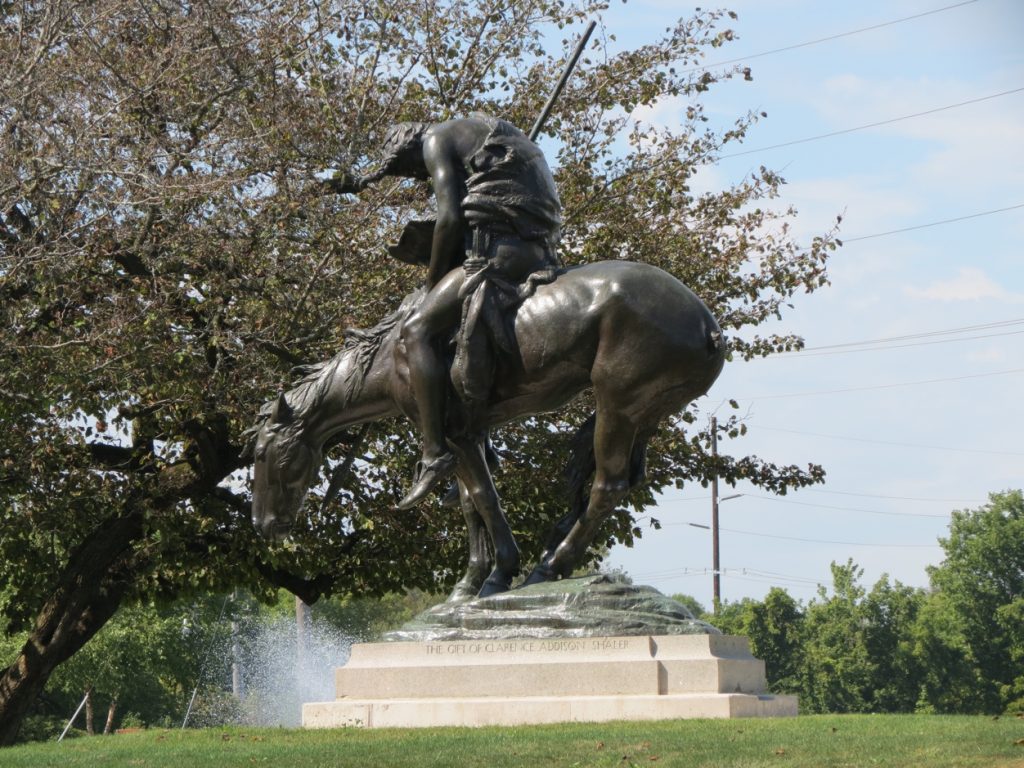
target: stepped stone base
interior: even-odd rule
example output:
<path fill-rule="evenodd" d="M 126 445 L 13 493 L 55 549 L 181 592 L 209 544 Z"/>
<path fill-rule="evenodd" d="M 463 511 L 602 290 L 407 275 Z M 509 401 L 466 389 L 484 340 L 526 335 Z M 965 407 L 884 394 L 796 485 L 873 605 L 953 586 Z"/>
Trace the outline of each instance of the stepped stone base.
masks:
<path fill-rule="evenodd" d="M 764 663 L 751 655 L 745 638 L 720 635 L 655 636 L 517 639 L 419 643 L 407 642 L 354 645 L 349 663 L 336 671 L 337 701 L 303 705 L 303 724 L 307 727 L 400 727 L 510 725 L 587 721 L 788 716 L 797 715 L 796 697 L 765 695 Z"/>

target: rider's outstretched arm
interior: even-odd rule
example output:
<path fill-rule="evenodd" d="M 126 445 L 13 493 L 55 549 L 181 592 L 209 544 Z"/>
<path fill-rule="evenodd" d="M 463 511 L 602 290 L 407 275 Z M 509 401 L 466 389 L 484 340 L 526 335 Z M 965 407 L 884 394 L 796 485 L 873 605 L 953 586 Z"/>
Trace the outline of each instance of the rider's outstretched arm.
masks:
<path fill-rule="evenodd" d="M 346 172 L 341 172 L 323 181 L 324 189 L 323 194 L 357 194 L 371 184 L 387 175 L 382 168 L 373 173 L 363 176 L 353 176 Z"/>

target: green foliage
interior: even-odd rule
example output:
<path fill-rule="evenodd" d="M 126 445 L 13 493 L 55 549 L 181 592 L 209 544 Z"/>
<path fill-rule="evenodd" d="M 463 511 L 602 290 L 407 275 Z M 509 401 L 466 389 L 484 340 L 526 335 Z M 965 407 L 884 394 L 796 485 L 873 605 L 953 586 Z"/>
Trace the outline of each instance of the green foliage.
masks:
<path fill-rule="evenodd" d="M 805 608 L 781 588 L 772 588 L 763 600 L 746 599 L 722 605 L 717 615 L 704 617 L 724 632 L 748 637 L 755 656 L 765 661 L 769 687 L 773 692 L 799 695 L 802 712 L 913 712 L 918 705 L 924 666 L 917 653 L 916 634 L 926 599 L 924 592 L 898 583 L 891 584 L 885 575 L 867 592 L 858 582 L 863 571 L 850 560 L 844 565 L 832 564 L 833 584 L 831 596 L 824 588 Z"/>
<path fill-rule="evenodd" d="M 45 694 L 34 711 L 30 728 L 22 733 L 22 740 L 55 739 L 89 688 L 96 713 L 95 732 L 102 732 L 111 701 L 116 704 L 113 727 L 180 726 L 194 686 L 200 686 L 189 720 L 190 724 L 243 722 L 260 703 L 234 700 L 227 682 L 231 679 L 233 620 L 237 626 L 244 690 L 249 690 L 249 675 L 258 673 L 262 664 L 286 665 L 286 658 L 261 658 L 269 649 L 260 646 L 268 631 L 279 631 L 282 621 L 294 640 L 296 598 L 282 589 L 271 603 L 262 604 L 245 593 L 193 597 L 158 606 L 153 604 L 126 606 L 50 679 Z M 319 634 L 330 629 L 357 642 L 373 641 L 444 598 L 413 591 L 374 598 L 333 597 L 319 602 L 311 609 Z M 20 647 L 11 642 L 0 649 L 12 658 Z M 85 728 L 85 714 L 80 714 L 75 726 L 81 730 Z M 295 649 L 275 649 L 294 657 Z"/>
<path fill-rule="evenodd" d="M 804 656 L 804 613 L 799 603 L 781 588 L 772 588 L 762 601 L 747 598 L 736 602 L 727 602 L 722 605 L 717 615 L 705 615 L 704 619 L 726 633 L 748 637 L 753 655 L 765 662 L 767 680 L 770 690 L 777 693 L 800 693 L 799 675 Z"/>
<path fill-rule="evenodd" d="M 818 601 L 812 601 L 806 610 L 805 625 L 804 661 L 800 672 L 801 700 L 809 712 L 908 712 L 914 710 L 919 694 L 920 666 L 911 650 L 909 636 L 924 597 L 921 592 L 897 583 L 892 586 L 884 575 L 869 593 L 858 583 L 863 571 L 850 560 L 844 565 L 832 564 L 833 594 L 829 597 L 821 587 Z"/>
<path fill-rule="evenodd" d="M 922 619 L 917 648 L 927 667 L 925 700 L 938 712 L 998 712 L 1024 706 L 1024 523 L 1024 497 L 1020 490 L 992 494 L 988 504 L 978 509 L 953 512 L 949 537 L 941 540 L 946 560 L 929 572 L 935 595 Z"/>
<path fill-rule="evenodd" d="M 162 604 L 126 605 L 77 653 L 51 676 L 44 695 L 39 700 L 30 719 L 33 725 L 20 736 L 25 740 L 55 738 L 63 729 L 68 717 L 75 711 L 87 690 L 91 690 L 96 732 L 103 732 L 109 710 L 113 707 L 112 728 L 129 727 L 128 720 L 147 726 L 180 724 L 192 689 L 197 684 L 204 661 L 207 686 L 225 677 L 216 661 L 230 662 L 223 654 L 210 656 L 211 649 L 228 647 L 229 624 L 221 612 L 225 596 L 211 595 Z M 76 720 L 75 727 L 84 731 L 86 714 L 82 712 Z"/>
<path fill-rule="evenodd" d="M 764 658 L 773 690 L 798 694 L 804 712 L 882 712 L 997 713 L 1024 709 L 1024 506 L 1020 490 L 992 495 L 989 504 L 977 510 L 954 512 L 948 538 L 941 540 L 947 558 L 930 572 L 932 588 L 927 592 L 881 578 L 868 592 L 859 582 L 863 571 L 850 560 L 844 565 L 832 564 L 833 586 L 830 596 L 824 587 L 803 611 L 784 591 L 773 589 L 763 601 L 748 600 L 724 605 L 711 622 L 725 631 L 749 636 L 755 655 Z"/>
<path fill-rule="evenodd" d="M 49 686 L 50 696 L 63 692 L 66 703 L 77 702 L 87 689 L 92 689 L 94 705 L 104 717 L 113 699 L 116 715 L 130 711 L 147 722 L 156 722 L 168 711 L 182 709 L 186 689 L 197 674 L 197 659 L 201 658 L 195 637 L 183 632 L 183 613 L 178 605 L 161 609 L 153 605 L 126 606 L 78 653 L 58 669 Z M 104 728 L 102 720 L 97 728 Z"/>
<path fill-rule="evenodd" d="M 359 642 L 373 642 L 378 640 L 383 633 L 395 629 L 430 607 L 444 601 L 444 595 L 431 595 L 415 589 L 402 594 L 389 594 L 379 598 L 344 596 L 332 598 L 318 603 L 315 609 L 317 617 Z"/>
<path fill-rule="evenodd" d="M 765 661 L 770 690 L 777 692 L 791 691 L 797 684 L 800 663 L 804 652 L 803 646 L 804 634 L 803 624 L 804 614 L 799 604 L 781 588 L 772 588 L 761 602 L 752 603 L 748 608 L 743 625 L 744 632 L 750 639 L 754 654 Z"/>
<path fill-rule="evenodd" d="M 921 710 L 931 712 L 964 714 L 978 711 L 979 701 L 977 693 L 985 687 L 971 658 L 970 653 L 958 624 L 959 619 L 947 596 L 942 593 L 933 593 L 925 602 L 914 628 L 914 652 L 923 662 Z"/>
<path fill-rule="evenodd" d="M 918 706 L 925 663 L 915 652 L 914 627 L 927 600 L 926 592 L 896 582 L 891 585 L 887 576 L 883 576 L 867 594 L 860 606 L 864 630 L 863 640 L 872 665 L 872 680 L 869 700 L 870 712 L 913 712 Z"/>

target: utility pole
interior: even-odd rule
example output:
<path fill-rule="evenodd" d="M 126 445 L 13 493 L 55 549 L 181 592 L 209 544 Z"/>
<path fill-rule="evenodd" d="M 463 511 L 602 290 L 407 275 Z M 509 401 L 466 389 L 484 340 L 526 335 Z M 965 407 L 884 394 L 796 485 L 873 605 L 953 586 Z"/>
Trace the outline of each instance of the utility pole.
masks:
<path fill-rule="evenodd" d="M 714 464 L 711 481 L 712 507 L 713 568 L 713 614 L 718 616 L 721 598 L 720 589 L 720 561 L 719 538 L 719 499 L 718 495 L 717 446 L 717 417 L 711 416 L 711 453 Z"/>

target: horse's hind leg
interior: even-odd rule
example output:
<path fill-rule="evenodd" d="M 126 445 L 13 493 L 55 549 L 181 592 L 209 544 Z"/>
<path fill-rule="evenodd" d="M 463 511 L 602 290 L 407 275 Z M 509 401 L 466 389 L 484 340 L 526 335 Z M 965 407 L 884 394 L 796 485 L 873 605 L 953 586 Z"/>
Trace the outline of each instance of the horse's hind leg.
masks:
<path fill-rule="evenodd" d="M 588 443 L 584 450 L 589 458 L 578 461 L 581 466 L 590 465 L 585 477 L 569 477 L 570 493 L 570 512 L 564 516 L 552 527 L 539 561 L 542 562 L 551 558 L 555 550 L 564 540 L 578 519 L 585 513 L 588 506 L 588 497 L 577 487 L 586 483 L 594 473 L 593 420 L 587 433 Z M 646 475 L 646 458 L 647 444 L 653 432 L 639 433 L 635 438 L 631 454 L 628 487 L 630 492 L 645 483 Z M 570 471 L 576 472 L 579 467 L 570 467 Z M 581 446 L 576 446 L 573 450 L 580 450 Z M 575 456 L 570 462 L 578 462 Z"/>
<path fill-rule="evenodd" d="M 637 426 L 630 417 L 614 408 L 599 406 L 594 435 L 595 473 L 586 510 L 554 551 L 548 550 L 525 583 L 535 583 L 569 576 L 598 532 L 600 526 L 629 491 L 632 449 L 637 435 Z"/>
<path fill-rule="evenodd" d="M 486 527 L 482 518 L 477 510 L 469 491 L 463 482 L 459 481 L 458 486 L 460 504 L 466 521 L 469 556 L 466 574 L 455 586 L 446 602 L 459 602 L 476 597 L 491 570 L 492 564 Z"/>
<path fill-rule="evenodd" d="M 494 569 L 481 586 L 479 596 L 486 596 L 508 590 L 520 569 L 520 553 L 513 534 L 503 511 L 486 460 L 483 441 L 460 440 L 452 442 L 458 457 L 457 474 L 461 485 L 487 530 L 494 552 Z"/>

